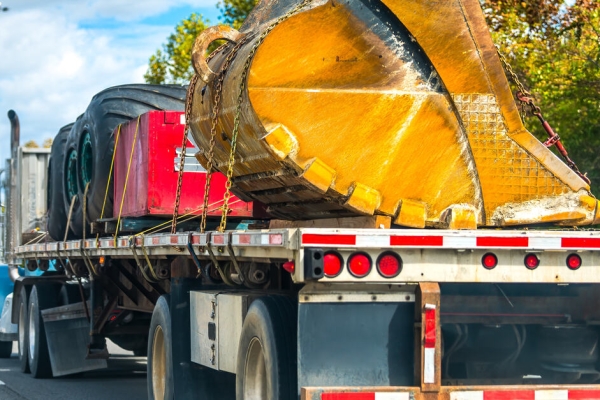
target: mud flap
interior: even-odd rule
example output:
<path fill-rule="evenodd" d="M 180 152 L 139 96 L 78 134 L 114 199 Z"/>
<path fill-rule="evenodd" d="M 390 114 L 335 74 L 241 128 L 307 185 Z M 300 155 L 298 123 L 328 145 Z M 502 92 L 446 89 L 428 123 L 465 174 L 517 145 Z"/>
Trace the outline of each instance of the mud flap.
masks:
<path fill-rule="evenodd" d="M 71 305 L 49 309 L 42 311 L 52 369 L 54 377 L 68 375 L 88 371 L 107 368 L 107 363 L 106 359 L 86 359 L 90 338 L 89 334 L 90 326 L 85 314 L 82 301 Z"/>

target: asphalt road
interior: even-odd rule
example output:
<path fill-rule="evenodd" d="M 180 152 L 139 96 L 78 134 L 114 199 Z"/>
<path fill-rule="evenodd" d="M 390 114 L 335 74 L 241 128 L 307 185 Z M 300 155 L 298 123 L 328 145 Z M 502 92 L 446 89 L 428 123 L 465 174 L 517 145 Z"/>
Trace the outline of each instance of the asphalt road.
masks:
<path fill-rule="evenodd" d="M 109 342 L 109 351 L 112 355 L 108 362 L 109 369 L 88 372 L 72 377 L 68 377 L 48 379 L 34 379 L 28 374 L 21 373 L 17 356 L 16 341 L 11 359 L 0 359 L 0 400 L 51 400 L 55 399 L 66 400 L 147 400 L 146 379 L 146 357 L 134 357 L 131 352 L 125 351 Z"/>

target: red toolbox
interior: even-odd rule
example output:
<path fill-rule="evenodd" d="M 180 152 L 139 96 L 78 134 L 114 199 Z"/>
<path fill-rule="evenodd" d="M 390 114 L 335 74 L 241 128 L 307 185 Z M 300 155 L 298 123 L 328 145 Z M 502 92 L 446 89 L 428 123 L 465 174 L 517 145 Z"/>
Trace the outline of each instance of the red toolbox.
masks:
<path fill-rule="evenodd" d="M 174 212 L 181 146 L 184 132 L 184 113 L 177 111 L 152 111 L 140 116 L 138 131 L 136 136 L 137 119 L 132 120 L 126 124 L 122 125 L 115 151 L 113 216 L 118 217 L 127 174 L 132 147 L 133 153 L 126 190 L 124 196 L 121 217 L 159 216 L 171 217 Z M 192 212 L 197 215 L 201 215 L 206 177 L 206 172 L 193 155 L 198 151 L 192 143 L 188 140 L 178 216 Z M 226 177 L 220 173 L 213 173 L 209 195 L 208 215 L 214 216 L 221 215 L 222 200 L 225 189 Z M 254 204 L 245 202 L 232 195 L 229 202 L 232 217 L 253 217 Z M 116 138 L 118 127 L 114 134 Z"/>

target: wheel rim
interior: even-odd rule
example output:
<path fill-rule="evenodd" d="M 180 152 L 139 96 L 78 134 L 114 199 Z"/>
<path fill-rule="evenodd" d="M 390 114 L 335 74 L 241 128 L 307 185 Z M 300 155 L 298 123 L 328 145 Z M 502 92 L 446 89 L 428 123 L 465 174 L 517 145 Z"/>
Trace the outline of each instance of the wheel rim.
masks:
<path fill-rule="evenodd" d="M 157 326 L 154 333 L 152 352 L 152 385 L 155 400 L 164 400 L 166 388 L 166 354 L 164 334 L 161 326 Z"/>
<path fill-rule="evenodd" d="M 21 356 L 24 356 L 25 344 L 26 333 L 25 329 L 26 323 L 26 317 L 25 312 L 27 304 L 21 304 L 19 311 L 18 340 L 19 352 Z"/>
<path fill-rule="evenodd" d="M 65 188 L 69 205 L 73 197 L 77 195 L 77 153 L 75 150 L 71 149 L 68 154 L 67 159 L 67 167 L 65 173 Z"/>
<path fill-rule="evenodd" d="M 92 178 L 93 166 L 93 153 L 92 146 L 91 137 L 90 133 L 86 131 L 81 139 L 80 156 L 81 188 L 85 189 L 86 185 L 90 182 Z"/>
<path fill-rule="evenodd" d="M 267 382 L 266 365 L 262 345 L 259 339 L 255 337 L 250 341 L 247 356 L 243 380 L 244 378 L 244 400 L 260 400 L 268 398 L 267 387 Z"/>
<path fill-rule="evenodd" d="M 31 361 L 35 354 L 36 341 L 37 333 L 35 321 L 35 317 L 37 314 L 37 307 L 35 303 L 31 301 L 29 311 L 29 321 L 28 338 L 29 344 L 28 342 L 29 357 Z"/>

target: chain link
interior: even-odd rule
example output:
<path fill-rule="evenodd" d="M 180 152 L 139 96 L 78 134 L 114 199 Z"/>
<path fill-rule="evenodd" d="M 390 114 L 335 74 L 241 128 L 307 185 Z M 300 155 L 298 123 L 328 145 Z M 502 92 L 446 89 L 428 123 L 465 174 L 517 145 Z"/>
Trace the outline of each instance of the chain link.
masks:
<path fill-rule="evenodd" d="M 251 36 L 247 35 L 238 41 L 233 47 L 226 58 L 221 67 L 217 77 L 214 81 L 214 89 L 213 106 L 211 118 L 211 135 L 208 152 L 205 153 L 207 161 L 207 171 L 204 194 L 204 200 L 202 210 L 202 215 L 200 227 L 200 232 L 205 233 L 208 210 L 209 195 L 214 167 L 214 149 L 216 141 L 218 122 L 218 116 L 221 104 L 222 94 L 222 89 L 225 76 L 231 63 L 239 50 L 248 40 Z M 218 51 L 228 45 L 225 44 L 216 51 Z"/>
<path fill-rule="evenodd" d="M 196 84 L 198 80 L 198 75 L 194 74 L 190 81 L 190 82 L 186 96 L 185 113 L 185 123 L 184 132 L 180 157 L 175 203 L 171 231 L 172 234 L 176 233 L 178 213 L 180 204 L 181 190 L 183 179 L 183 174 L 185 165 L 185 161 L 188 138 L 191 116 L 193 95 L 194 93 Z"/>
<path fill-rule="evenodd" d="M 236 111 L 233 130 L 231 138 L 231 146 L 228 167 L 226 175 L 227 178 L 225 186 L 225 191 L 223 199 L 222 214 L 220 225 L 218 230 L 223 233 L 226 229 L 227 217 L 230 211 L 229 206 L 229 202 L 231 195 L 230 191 L 232 184 L 233 170 L 235 163 L 235 155 L 240 122 L 241 112 L 246 85 L 246 79 L 254 56 L 258 48 L 262 43 L 268 34 L 278 25 L 293 15 L 312 2 L 312 0 L 304 0 L 285 14 L 280 17 L 264 30 L 254 43 L 245 61 L 240 79 L 240 85 L 238 93 Z"/>
<path fill-rule="evenodd" d="M 543 144 L 547 147 L 555 146 L 567 165 L 581 178 L 589 185 L 591 181 L 585 174 L 581 172 L 573 160 L 571 160 L 566 149 L 560 140 L 560 136 L 554 132 L 551 126 L 544 118 L 540 107 L 535 104 L 532 94 L 525 88 L 518 78 L 512 67 L 506 58 L 501 52 L 499 46 L 496 46 L 499 57 L 504 67 L 510 78 L 517 87 L 516 97 L 521 105 L 521 117 L 523 120 L 528 111 L 540 121 L 549 138 Z"/>

